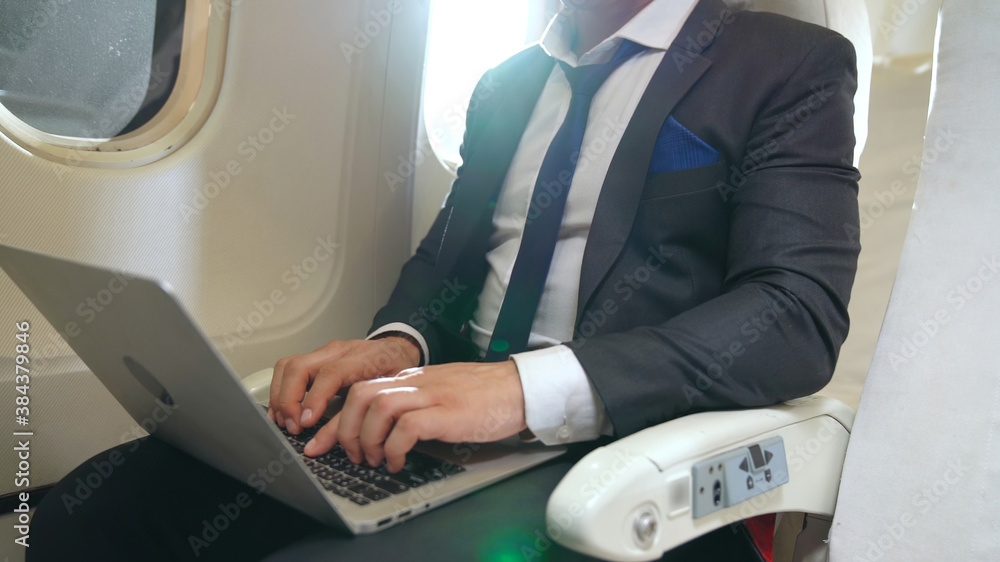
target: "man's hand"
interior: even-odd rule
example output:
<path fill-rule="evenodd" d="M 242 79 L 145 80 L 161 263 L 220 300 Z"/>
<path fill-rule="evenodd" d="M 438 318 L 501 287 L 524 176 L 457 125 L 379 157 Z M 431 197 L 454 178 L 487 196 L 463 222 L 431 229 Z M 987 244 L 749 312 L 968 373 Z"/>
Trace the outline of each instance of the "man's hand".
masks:
<path fill-rule="evenodd" d="M 305 455 L 316 456 L 325 453 L 337 442 L 341 443 L 352 461 L 358 463 L 365 459 L 372 466 L 378 466 L 385 459 L 389 472 L 397 472 L 402 469 L 406 454 L 418 441 L 434 439 L 452 443 L 497 441 L 526 429 L 523 394 L 517 368 L 513 360 L 499 363 L 455 363 L 407 370 L 394 377 L 384 378 L 359 383 L 352 386 L 342 410 L 322 428 L 306 446 Z"/>
<path fill-rule="evenodd" d="M 310 353 L 281 359 L 275 365 L 270 390 L 269 417 L 291 433 L 298 434 L 303 427 L 312 427 L 319 421 L 329 402 L 341 388 L 365 380 L 395 375 L 403 370 L 417 366 L 420 360 L 420 350 L 407 339 L 399 337 L 388 337 L 375 340 L 334 341 Z"/>

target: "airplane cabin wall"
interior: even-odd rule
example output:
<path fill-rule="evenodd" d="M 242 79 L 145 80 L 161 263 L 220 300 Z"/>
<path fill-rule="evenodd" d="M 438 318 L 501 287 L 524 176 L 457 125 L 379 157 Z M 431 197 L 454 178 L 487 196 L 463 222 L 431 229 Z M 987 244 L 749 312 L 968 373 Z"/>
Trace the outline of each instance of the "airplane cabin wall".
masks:
<path fill-rule="evenodd" d="M 186 144 L 159 161 L 134 168 L 102 169 L 58 164 L 27 153 L 8 138 L 0 137 L 0 242 L 167 281 L 174 287 L 182 303 L 221 349 L 240 376 L 271 365 L 282 356 L 310 351 L 334 338 L 363 338 L 376 308 L 383 303 L 410 248 L 410 179 L 391 190 L 383 172 L 395 168 L 396 158 L 414 151 L 423 56 L 426 39 L 427 3 L 379 0 L 268 2 L 244 2 L 232 1 L 225 69 L 217 103 L 201 130 Z M 31 383 L 32 487 L 52 483 L 96 452 L 144 434 L 6 276 L 0 277 L 0 350 L 0 404 L 13 404 L 14 322 L 30 319 L 33 368 Z M 0 472 L 14 474 L 15 458 L 7 454 L 0 461 Z M 3 432 L 0 448 L 12 448 L 10 432 Z M 12 492 L 12 481 L 3 481 L 0 495 Z M 215 9 L 213 18 L 229 11 Z"/>

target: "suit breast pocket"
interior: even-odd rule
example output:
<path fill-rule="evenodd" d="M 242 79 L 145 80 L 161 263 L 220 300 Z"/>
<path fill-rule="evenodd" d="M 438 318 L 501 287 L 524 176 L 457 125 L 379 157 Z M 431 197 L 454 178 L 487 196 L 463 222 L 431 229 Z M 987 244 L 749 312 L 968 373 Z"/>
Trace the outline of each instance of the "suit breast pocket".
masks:
<path fill-rule="evenodd" d="M 651 174 L 647 177 L 641 198 L 643 200 L 668 197 L 710 189 L 716 189 L 719 183 L 725 181 L 726 164 L 723 160 L 713 164 L 681 170 Z"/>

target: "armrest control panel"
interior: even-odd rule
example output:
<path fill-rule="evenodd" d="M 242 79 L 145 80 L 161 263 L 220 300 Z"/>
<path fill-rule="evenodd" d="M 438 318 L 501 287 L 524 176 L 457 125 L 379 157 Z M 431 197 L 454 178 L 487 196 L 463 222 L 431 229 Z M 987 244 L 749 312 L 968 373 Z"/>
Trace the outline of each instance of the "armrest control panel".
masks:
<path fill-rule="evenodd" d="M 693 498 L 693 517 L 698 519 L 721 509 L 741 503 L 770 490 L 787 483 L 789 479 L 787 463 L 783 439 L 779 436 L 752 445 L 741 447 L 695 464 L 692 468 Z"/>
<path fill-rule="evenodd" d="M 762 514 L 788 512 L 832 516 L 854 413 L 847 405 L 828 397 L 810 397 L 790 403 L 748 410 L 710 411 L 684 416 L 641 431 L 591 451 L 570 470 L 549 497 L 546 514 L 547 526 L 562 531 L 552 539 L 574 550 L 603 559 L 635 562 L 660 559 L 662 554 L 718 528 Z M 594 491 L 595 480 L 603 485 Z"/>

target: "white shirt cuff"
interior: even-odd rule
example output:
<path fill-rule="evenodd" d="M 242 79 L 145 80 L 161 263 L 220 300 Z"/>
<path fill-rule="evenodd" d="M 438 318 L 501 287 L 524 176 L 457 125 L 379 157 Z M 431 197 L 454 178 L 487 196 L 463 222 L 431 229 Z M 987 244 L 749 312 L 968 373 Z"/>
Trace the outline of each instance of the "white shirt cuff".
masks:
<path fill-rule="evenodd" d="M 429 350 L 425 339 L 419 331 L 407 324 L 398 322 L 394 322 L 383 326 L 372 332 L 366 339 L 370 339 L 388 332 L 402 332 L 414 338 L 418 343 L 422 351 L 423 362 L 420 366 L 426 365 L 429 361 Z"/>
<path fill-rule="evenodd" d="M 525 401 L 525 414 L 527 426 L 541 442 L 547 445 L 553 445 L 592 440 L 612 433 L 612 426 L 603 403 L 576 357 L 568 347 L 561 345 L 538 350 L 511 355 L 518 368 Z"/>

